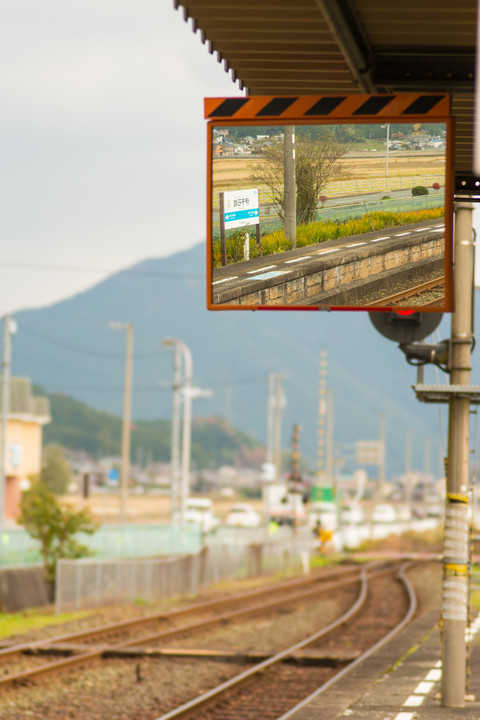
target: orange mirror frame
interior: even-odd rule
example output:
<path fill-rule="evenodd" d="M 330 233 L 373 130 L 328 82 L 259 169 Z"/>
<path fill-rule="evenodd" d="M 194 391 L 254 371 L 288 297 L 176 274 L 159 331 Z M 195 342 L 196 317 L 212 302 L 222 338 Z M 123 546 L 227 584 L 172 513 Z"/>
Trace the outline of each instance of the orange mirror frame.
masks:
<path fill-rule="evenodd" d="M 205 116 L 208 120 L 207 189 L 207 308 L 212 309 L 304 309 L 407 310 L 439 312 L 452 311 L 453 126 L 448 95 L 408 93 L 397 95 L 383 95 L 209 98 L 205 100 Z"/>

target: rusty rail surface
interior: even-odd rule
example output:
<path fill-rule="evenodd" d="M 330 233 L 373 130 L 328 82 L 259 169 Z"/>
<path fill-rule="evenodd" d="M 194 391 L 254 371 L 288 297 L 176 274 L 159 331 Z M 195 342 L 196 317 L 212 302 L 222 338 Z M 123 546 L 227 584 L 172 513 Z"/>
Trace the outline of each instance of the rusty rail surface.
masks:
<path fill-rule="evenodd" d="M 403 300 L 422 293 L 442 285 L 444 284 L 445 280 L 444 276 L 428 281 L 398 292 L 389 296 L 383 297 L 379 300 L 368 303 L 368 307 L 389 307 Z M 422 304 L 423 307 L 428 306 L 433 306 L 440 303 L 443 299 L 436 298 L 436 299 L 428 301 Z"/>
<path fill-rule="evenodd" d="M 289 656 L 325 637 L 350 621 L 360 610 L 366 602 L 368 585 L 367 578 L 372 566 L 367 566 L 362 571 L 360 592 L 348 611 L 336 620 L 312 635 L 259 663 L 245 671 L 196 698 L 161 716 L 155 720 L 183 720 L 187 718 L 200 717 L 203 711 L 219 702 L 222 698 L 233 690 L 238 689 L 254 677 L 263 673 L 266 669 L 274 666 L 283 661 Z M 335 678 L 339 678 L 378 649 L 410 620 L 415 611 L 416 605 L 415 595 L 412 587 L 401 569 L 399 576 L 406 589 L 409 600 L 409 609 L 402 621 L 379 642 L 351 663 L 326 684 L 325 687 L 335 682 Z M 388 571 L 392 572 L 396 568 L 391 567 Z M 285 718 L 293 711 L 289 711 Z M 310 695 L 308 699 L 314 696 Z"/>
<path fill-rule="evenodd" d="M 278 583 L 267 587 L 201 603 L 197 603 L 171 611 L 97 627 L 48 639 L 11 646 L 0 651 L 0 660 L 21 653 L 45 652 L 49 649 L 55 653 L 59 644 L 92 638 L 141 627 L 153 622 L 191 616 L 202 612 L 224 608 L 236 603 L 242 606 L 238 609 L 220 613 L 211 618 L 205 618 L 173 628 L 164 629 L 151 634 L 115 643 L 111 645 L 77 648 L 77 653 L 70 657 L 16 673 L 12 673 L 0 677 L 0 687 L 15 684 L 21 684 L 28 680 L 92 661 L 97 658 L 111 656 L 112 651 L 133 646 L 138 647 L 152 642 L 201 630 L 230 621 L 265 612 L 277 607 L 308 598 L 345 585 L 359 582 L 360 576 L 358 568 L 348 568 L 325 574 Z M 287 591 L 296 591 L 271 600 L 271 594 Z M 243 604 L 248 600 L 260 600 L 260 602 L 247 607 Z"/>

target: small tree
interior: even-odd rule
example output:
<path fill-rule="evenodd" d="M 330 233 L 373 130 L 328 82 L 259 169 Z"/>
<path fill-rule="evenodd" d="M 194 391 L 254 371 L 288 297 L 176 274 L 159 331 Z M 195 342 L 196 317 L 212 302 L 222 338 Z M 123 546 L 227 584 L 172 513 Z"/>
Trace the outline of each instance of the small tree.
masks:
<path fill-rule="evenodd" d="M 322 207 L 322 208 L 324 207 L 326 202 L 328 199 L 328 197 L 324 195 L 321 195 L 319 198 L 320 203 L 321 201 Z"/>
<path fill-rule="evenodd" d="M 44 447 L 44 454 L 40 477 L 41 482 L 55 494 L 63 494 L 67 492 L 71 479 L 71 468 L 64 455 L 62 448 L 58 444 Z"/>
<path fill-rule="evenodd" d="M 434 182 L 432 185 L 432 187 L 437 193 L 441 186 L 438 182 Z"/>
<path fill-rule="evenodd" d="M 297 193 L 296 203 L 297 215 L 297 223 L 311 223 L 314 219 L 318 200 L 327 182 L 345 175 L 345 170 L 341 173 L 340 159 L 346 154 L 347 147 L 344 143 L 337 140 L 333 131 L 325 130 L 321 136 L 313 138 L 308 134 L 298 134 L 295 143 L 295 169 Z M 271 146 L 264 151 L 262 160 L 255 165 L 250 179 L 259 186 L 265 185 L 272 191 L 273 203 L 279 216 L 284 220 L 284 154 L 282 146 Z"/>
<path fill-rule="evenodd" d="M 52 597 L 55 584 L 57 560 L 61 558 L 72 558 L 85 557 L 92 554 L 89 548 L 75 540 L 75 534 L 82 532 L 91 534 L 97 529 L 91 514 L 87 510 L 75 511 L 62 508 L 54 495 L 44 483 L 37 481 L 32 484 L 31 488 L 23 493 L 21 498 L 19 523 L 23 525 L 31 537 L 37 539 L 40 543 L 41 551 L 46 577 L 50 585 Z"/>

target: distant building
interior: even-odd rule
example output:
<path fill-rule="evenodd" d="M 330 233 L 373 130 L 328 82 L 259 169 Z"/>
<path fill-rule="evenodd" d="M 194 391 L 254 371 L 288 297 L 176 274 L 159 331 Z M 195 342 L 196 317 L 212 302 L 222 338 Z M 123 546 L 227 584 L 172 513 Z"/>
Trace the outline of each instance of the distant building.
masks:
<path fill-rule="evenodd" d="M 42 426 L 50 421 L 50 411 L 48 397 L 33 396 L 30 379 L 21 377 L 10 377 L 10 392 L 6 444 L 6 458 L 5 517 L 7 521 L 15 521 L 19 514 L 19 507 L 22 487 L 26 487 L 28 476 L 40 473 L 42 461 Z M 0 386 L 0 403 L 2 394 Z"/>

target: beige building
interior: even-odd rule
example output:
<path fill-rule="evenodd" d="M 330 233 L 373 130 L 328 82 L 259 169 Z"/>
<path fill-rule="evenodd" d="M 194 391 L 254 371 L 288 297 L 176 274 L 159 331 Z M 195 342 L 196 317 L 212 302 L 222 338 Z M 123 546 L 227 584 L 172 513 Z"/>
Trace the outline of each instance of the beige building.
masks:
<path fill-rule="evenodd" d="M 6 458 L 5 517 L 7 522 L 14 522 L 18 516 L 21 492 L 29 476 L 40 472 L 42 459 L 42 426 L 50 421 L 50 411 L 48 398 L 33 396 L 30 379 L 21 377 L 10 377 L 10 396 L 6 443 Z M 0 386 L 0 408 L 1 406 L 1 390 Z"/>

